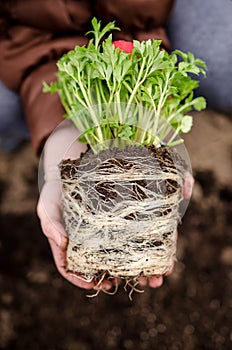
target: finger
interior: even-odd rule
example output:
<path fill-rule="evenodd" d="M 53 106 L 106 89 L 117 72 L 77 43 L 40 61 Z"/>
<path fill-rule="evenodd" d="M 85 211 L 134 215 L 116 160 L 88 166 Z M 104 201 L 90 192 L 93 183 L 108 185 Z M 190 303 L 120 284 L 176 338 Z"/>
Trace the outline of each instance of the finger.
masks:
<path fill-rule="evenodd" d="M 143 286 L 149 285 L 150 287 L 155 288 L 160 287 L 163 283 L 163 279 L 162 275 L 153 275 L 155 276 L 146 277 L 142 276 L 138 278 L 140 279 L 138 280 L 140 285 Z"/>
<path fill-rule="evenodd" d="M 57 245 L 63 249 L 66 249 L 67 243 L 67 236 L 64 228 L 60 221 L 60 184 L 55 182 L 49 182 L 45 184 L 41 193 L 37 207 L 37 213 L 40 220 L 41 225 L 43 232 L 46 236 L 54 241 Z"/>
<path fill-rule="evenodd" d="M 163 276 L 161 275 L 154 275 L 156 276 L 152 276 L 148 278 L 148 282 L 149 286 L 153 288 L 157 288 L 161 286 L 163 283 Z"/>
<path fill-rule="evenodd" d="M 173 261 L 171 268 L 170 266 L 170 270 L 169 268 L 164 275 L 167 276 L 169 276 L 173 271 L 174 267 L 174 263 Z"/>
<path fill-rule="evenodd" d="M 85 144 L 77 141 L 77 139 L 80 135 L 80 131 L 72 124 L 71 120 L 66 119 L 60 123 L 54 130 L 47 140 L 44 147 L 43 154 L 44 158 L 43 161 L 44 171 L 46 175 L 46 179 L 50 179 L 50 172 L 55 173 L 59 176 L 58 164 L 64 159 L 70 158 L 75 159 L 79 158 L 81 152 L 85 152 L 87 148 Z"/>
<path fill-rule="evenodd" d="M 121 278 L 113 278 L 109 280 L 104 279 L 100 284 L 96 282 L 96 284 L 94 288 L 94 289 L 98 290 L 99 289 L 109 290 L 114 286 L 118 286 L 121 282 Z"/>
<path fill-rule="evenodd" d="M 141 276 L 140 276 L 138 280 L 139 284 L 142 286 L 146 286 L 148 281 L 147 277 Z"/>
<path fill-rule="evenodd" d="M 192 175 L 188 172 L 186 172 L 184 178 L 184 183 L 183 192 L 182 194 L 185 199 L 190 199 L 190 197 L 191 197 L 194 184 L 194 179 Z"/>
<path fill-rule="evenodd" d="M 44 233 L 47 238 L 53 240 L 56 245 L 63 251 L 67 250 L 68 240 L 66 233 L 61 223 L 56 221 L 51 222 L 49 221 L 42 221 L 41 223 L 41 227 Z"/>
<path fill-rule="evenodd" d="M 37 208 L 37 212 L 40 219 L 40 222 L 42 230 L 46 237 L 52 240 L 56 243 L 56 245 L 60 247 L 60 249 L 65 250 L 67 246 L 68 240 L 66 236 L 66 233 L 63 226 L 59 221 L 55 220 L 53 220 L 47 216 L 42 205 L 39 203 Z"/>
<path fill-rule="evenodd" d="M 91 289 L 94 287 L 95 283 L 93 282 L 89 282 L 85 281 L 83 276 L 80 275 L 75 273 L 71 273 L 67 271 L 66 270 L 66 251 L 61 250 L 55 243 L 52 239 L 49 239 L 49 241 L 53 255 L 56 266 L 61 275 L 67 280 L 74 285 L 81 288 L 86 289 Z"/>
<path fill-rule="evenodd" d="M 96 282 L 96 283 L 93 289 L 98 290 L 110 290 L 112 287 L 113 286 L 112 281 L 108 280 L 104 280 L 100 283 Z"/>

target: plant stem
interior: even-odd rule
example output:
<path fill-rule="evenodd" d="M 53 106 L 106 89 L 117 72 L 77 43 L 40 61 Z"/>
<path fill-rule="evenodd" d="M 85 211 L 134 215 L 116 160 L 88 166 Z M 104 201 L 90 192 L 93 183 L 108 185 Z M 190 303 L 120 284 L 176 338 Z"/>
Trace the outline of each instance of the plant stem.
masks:
<path fill-rule="evenodd" d="M 191 107 L 194 103 L 194 101 L 193 101 L 186 103 L 180 107 L 180 108 L 170 115 L 168 117 L 166 122 L 169 123 L 170 123 L 172 119 L 186 108 Z M 163 129 L 165 125 L 163 124 L 159 130 L 157 131 L 159 132 Z"/>
<path fill-rule="evenodd" d="M 175 139 L 179 133 L 181 129 L 180 125 L 175 131 L 168 142 L 167 141 L 167 145 L 170 145 Z"/>
<path fill-rule="evenodd" d="M 146 59 L 144 58 L 143 57 L 142 65 L 141 65 L 139 74 L 135 85 L 131 93 L 130 97 L 128 101 L 128 105 L 126 110 L 125 113 L 127 115 L 130 104 L 132 104 L 134 97 L 139 87 L 145 79 L 146 78 L 146 74 L 145 74 L 144 73 L 144 77 L 145 78 L 141 79 L 145 64 Z M 147 68 L 145 72 L 145 73 L 147 73 Z"/>
<path fill-rule="evenodd" d="M 120 91 L 117 91 L 115 95 L 117 103 L 117 108 L 119 120 L 119 123 L 122 124 L 124 123 L 123 120 L 122 112 L 120 102 L 121 102 L 120 99 Z"/>
<path fill-rule="evenodd" d="M 168 146 L 171 147 L 178 145 L 184 142 L 184 140 L 180 138 L 179 140 L 174 141 L 170 143 L 168 143 Z"/>

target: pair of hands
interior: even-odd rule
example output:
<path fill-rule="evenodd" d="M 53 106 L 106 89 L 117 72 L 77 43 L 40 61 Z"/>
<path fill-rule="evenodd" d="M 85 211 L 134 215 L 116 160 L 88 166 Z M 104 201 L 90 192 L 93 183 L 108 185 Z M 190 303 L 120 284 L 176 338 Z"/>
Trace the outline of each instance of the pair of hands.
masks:
<path fill-rule="evenodd" d="M 58 165 L 62 159 L 70 158 L 75 159 L 79 158 L 80 154 L 86 151 L 86 145 L 77 141 L 76 140 L 80 134 L 76 128 L 72 124 L 70 120 L 65 120 L 54 131 L 47 141 L 42 155 L 39 170 L 39 184 L 44 182 L 41 190 L 37 208 L 37 212 L 40 219 L 42 229 L 49 242 L 56 266 L 61 275 L 69 282 L 78 287 L 86 289 L 100 289 L 109 290 L 115 283 L 119 283 L 121 279 L 103 280 L 99 286 L 96 281 L 86 281 L 82 276 L 75 273 L 71 273 L 66 270 L 66 251 L 68 243 L 68 238 L 64 228 L 61 222 L 61 184 L 59 178 L 59 172 Z M 141 286 L 149 285 L 150 287 L 157 288 L 163 284 L 163 275 L 156 275 L 148 277 L 140 277 L 138 281 Z M 185 183 L 183 193 L 184 199 L 190 199 L 194 180 L 190 174 L 186 173 Z M 172 268 L 164 274 L 167 276 L 171 274 L 174 266 L 174 261 Z"/>

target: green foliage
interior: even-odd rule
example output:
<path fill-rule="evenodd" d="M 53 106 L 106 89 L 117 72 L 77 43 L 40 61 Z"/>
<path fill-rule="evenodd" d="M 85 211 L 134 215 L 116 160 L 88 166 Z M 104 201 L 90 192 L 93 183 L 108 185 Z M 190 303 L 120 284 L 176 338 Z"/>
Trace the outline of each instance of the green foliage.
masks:
<path fill-rule="evenodd" d="M 67 113 L 67 117 L 72 119 L 74 123 L 83 133 L 81 140 L 90 144 L 94 151 L 96 144 L 103 144 L 107 140 L 114 138 L 120 138 L 129 142 L 134 141 L 140 144 L 159 144 L 163 142 L 169 145 L 176 144 L 176 136 L 190 131 L 192 124 L 192 117 L 185 113 L 194 110 L 200 111 L 206 107 L 206 103 L 203 97 L 194 98 L 194 91 L 198 86 L 198 82 L 190 76 L 194 75 L 205 74 L 206 67 L 203 61 L 195 58 L 191 52 L 185 53 L 177 50 L 169 54 L 164 50 L 160 50 L 161 40 L 149 40 L 141 42 L 133 40 L 134 48 L 131 54 L 114 47 L 111 34 L 103 41 L 106 34 L 117 29 L 112 21 L 101 29 L 101 22 L 94 18 L 92 22 L 93 30 L 87 33 L 93 35 L 87 46 L 77 46 L 71 51 L 64 55 L 57 63 L 58 68 L 57 81 L 44 86 L 44 92 L 58 92 Z M 172 130 L 172 137 L 168 136 Z"/>

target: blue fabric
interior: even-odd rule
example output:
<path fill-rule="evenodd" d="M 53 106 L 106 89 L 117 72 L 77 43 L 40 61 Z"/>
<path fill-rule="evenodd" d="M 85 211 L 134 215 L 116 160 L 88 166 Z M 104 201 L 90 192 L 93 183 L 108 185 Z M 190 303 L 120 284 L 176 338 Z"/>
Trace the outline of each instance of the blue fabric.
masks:
<path fill-rule="evenodd" d="M 18 94 L 8 89 L 0 82 L 0 134 L 18 135 L 27 136 L 28 132 L 24 118 L 23 111 L 20 99 Z"/>
<path fill-rule="evenodd" d="M 168 34 L 171 40 L 172 49 L 179 49 L 186 52 L 190 51 L 194 53 L 196 57 L 202 58 L 206 62 L 208 70 L 206 78 L 200 77 L 200 87 L 196 93 L 206 96 L 209 108 L 222 109 L 232 108 L 232 14 L 232 0 L 196 0 L 192 1 L 188 0 L 177 0 L 168 27 Z"/>
<path fill-rule="evenodd" d="M 1 149 L 10 151 L 15 149 L 21 142 L 21 141 L 29 139 L 29 132 L 25 121 L 22 107 L 20 99 L 18 95 L 14 92 L 8 89 L 0 82 L 0 147 Z"/>

